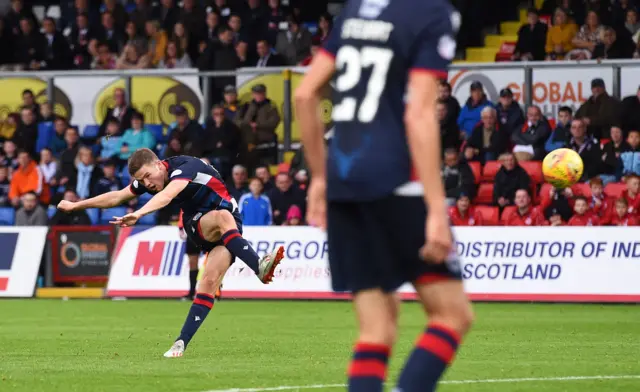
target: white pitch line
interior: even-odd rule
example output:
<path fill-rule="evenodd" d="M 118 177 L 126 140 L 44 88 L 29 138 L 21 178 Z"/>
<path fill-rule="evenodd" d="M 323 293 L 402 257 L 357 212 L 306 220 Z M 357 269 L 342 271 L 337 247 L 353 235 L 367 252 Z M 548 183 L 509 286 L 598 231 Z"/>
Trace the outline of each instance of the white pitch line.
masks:
<path fill-rule="evenodd" d="M 640 375 L 615 375 L 611 376 L 578 376 L 556 377 L 524 378 L 488 379 L 464 380 L 448 380 L 442 381 L 438 384 L 451 384 L 455 385 L 462 384 L 503 383 L 541 382 L 560 381 L 606 380 L 640 379 Z M 275 391 L 296 390 L 330 388 L 343 388 L 347 386 L 346 384 L 320 384 L 318 385 L 290 386 L 284 386 L 261 388 L 232 389 L 216 390 L 209 390 L 204 392 L 254 392 Z"/>

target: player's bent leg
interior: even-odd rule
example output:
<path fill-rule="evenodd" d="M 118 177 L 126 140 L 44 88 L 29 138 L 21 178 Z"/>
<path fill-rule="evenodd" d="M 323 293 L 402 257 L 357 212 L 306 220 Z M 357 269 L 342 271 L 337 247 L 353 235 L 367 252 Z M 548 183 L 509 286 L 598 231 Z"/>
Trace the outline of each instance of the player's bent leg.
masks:
<path fill-rule="evenodd" d="M 219 246 L 208 252 L 206 266 L 196 294 L 179 336 L 176 340 L 173 345 L 164 355 L 166 357 L 181 357 L 193 337 L 208 315 L 214 304 L 214 296 L 226 272 L 231 265 L 232 255 L 226 248 Z"/>
<path fill-rule="evenodd" d="M 233 256 L 239 258 L 250 267 L 262 282 L 266 284 L 271 282 L 276 268 L 284 257 L 284 247 L 280 246 L 271 253 L 260 258 L 248 242 L 242 237 L 235 219 L 229 211 L 223 210 L 219 210 L 207 212 L 200 220 L 200 226 L 201 234 L 207 241 L 214 242 L 221 240 L 226 248 L 230 251 Z"/>
<path fill-rule="evenodd" d="M 359 291 L 354 296 L 353 301 L 359 325 L 359 339 L 355 346 L 353 358 L 348 370 L 348 391 L 353 392 L 381 392 L 386 378 L 388 360 L 391 349 L 396 340 L 397 328 L 398 303 L 394 295 L 387 294 L 378 289 Z"/>
<path fill-rule="evenodd" d="M 470 328 L 473 320 L 473 314 L 469 300 L 464 292 L 463 285 L 460 280 L 447 279 L 427 284 L 413 284 L 429 318 L 429 324 L 417 340 L 416 345 L 400 375 L 397 391 L 408 392 L 414 392 L 434 391 L 441 376 L 452 362 L 461 340 Z"/>

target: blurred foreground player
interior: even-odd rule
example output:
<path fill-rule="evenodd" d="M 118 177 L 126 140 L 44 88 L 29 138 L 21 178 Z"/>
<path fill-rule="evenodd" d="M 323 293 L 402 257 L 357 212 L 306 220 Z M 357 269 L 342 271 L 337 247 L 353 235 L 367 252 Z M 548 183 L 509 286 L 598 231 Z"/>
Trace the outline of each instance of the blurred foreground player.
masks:
<path fill-rule="evenodd" d="M 433 391 L 446 368 L 452 361 L 460 341 L 472 324 L 472 309 L 463 288 L 459 261 L 454 251 L 443 186 L 440 177 L 440 133 L 436 113 L 439 77 L 446 77 L 446 69 L 455 53 L 454 31 L 459 23 L 459 16 L 445 0 L 351 0 L 345 7 L 326 44 L 325 49 L 316 56 L 296 93 L 297 114 L 303 133 L 303 142 L 312 180 L 309 190 L 308 222 L 327 230 L 333 290 L 352 292 L 359 325 L 359 337 L 348 373 L 348 389 L 353 392 L 382 392 L 389 354 L 397 336 L 398 304 L 393 293 L 406 281 L 413 285 L 429 319 L 429 324 L 420 336 L 399 377 L 396 392 Z M 336 72 L 333 115 L 335 131 L 326 160 L 319 106 L 321 90 L 332 77 Z M 412 176 L 412 165 L 419 178 Z"/>
<path fill-rule="evenodd" d="M 214 305 L 214 296 L 227 270 L 237 257 L 250 267 L 264 284 L 271 283 L 275 269 L 283 257 L 284 249 L 280 247 L 260 259 L 249 243 L 242 236 L 242 222 L 237 203 L 229 194 L 216 169 L 197 158 L 186 156 L 175 156 L 162 161 L 149 149 L 139 149 L 133 153 L 128 162 L 129 171 L 134 180 L 129 187 L 75 203 L 63 201 L 57 207 L 65 212 L 90 208 L 110 208 L 121 204 L 141 194 L 150 193 L 154 196 L 139 210 L 121 217 L 114 217 L 110 223 L 124 227 L 133 226 L 143 216 L 163 208 L 173 202 L 180 207 L 184 214 L 183 219 L 185 231 L 189 240 L 193 241 L 202 251 L 207 252 L 207 263 L 194 300 L 180 334 L 170 349 L 163 356 L 168 357 L 181 357 L 186 347 Z"/>

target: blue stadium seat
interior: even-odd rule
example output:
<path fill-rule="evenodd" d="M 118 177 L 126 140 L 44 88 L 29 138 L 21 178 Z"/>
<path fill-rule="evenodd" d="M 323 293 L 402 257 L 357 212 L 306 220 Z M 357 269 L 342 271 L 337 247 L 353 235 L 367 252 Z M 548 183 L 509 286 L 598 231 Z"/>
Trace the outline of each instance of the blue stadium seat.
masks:
<path fill-rule="evenodd" d="M 138 202 L 139 206 L 141 206 L 147 203 L 153 196 L 147 193 L 141 194 L 143 195 L 138 196 Z"/>
<path fill-rule="evenodd" d="M 142 217 L 137 223 L 137 224 L 142 225 L 155 225 L 157 220 L 157 216 L 155 215 L 158 214 L 154 212 L 154 213 L 149 214 Z"/>
<path fill-rule="evenodd" d="M 55 214 L 57 210 L 57 208 L 56 207 L 51 205 L 47 209 L 47 214 L 49 219 L 51 219 Z"/>
<path fill-rule="evenodd" d="M 3 226 L 10 226 L 14 225 L 15 221 L 15 211 L 13 208 L 9 207 L 0 207 L 0 225 Z"/>
<path fill-rule="evenodd" d="M 99 125 L 86 125 L 81 136 L 84 139 L 95 139 L 97 138 L 99 133 L 100 127 Z"/>
<path fill-rule="evenodd" d="M 38 134 L 36 142 L 36 151 L 39 153 L 43 148 L 48 147 L 51 139 L 55 133 L 54 129 L 53 122 L 42 122 L 38 124 Z"/>
<path fill-rule="evenodd" d="M 127 211 L 126 207 L 114 207 L 107 209 L 103 210 L 99 220 L 100 224 L 108 224 L 111 219 L 115 216 L 122 216 L 126 215 Z"/>
<path fill-rule="evenodd" d="M 96 224 L 100 223 L 100 209 L 96 208 L 90 208 L 86 210 L 86 212 L 90 219 L 92 223 L 92 224 Z"/>
<path fill-rule="evenodd" d="M 169 134 L 168 129 L 166 133 L 165 134 L 164 127 L 164 126 L 160 124 L 146 124 L 146 128 L 154 135 L 157 144 L 166 144 L 168 141 L 168 136 Z"/>

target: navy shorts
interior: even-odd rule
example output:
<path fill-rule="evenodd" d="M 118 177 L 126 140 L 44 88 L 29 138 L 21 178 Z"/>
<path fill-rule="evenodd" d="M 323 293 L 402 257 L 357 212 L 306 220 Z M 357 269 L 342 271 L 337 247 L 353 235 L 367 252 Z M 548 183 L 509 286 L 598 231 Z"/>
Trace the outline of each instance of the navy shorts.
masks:
<path fill-rule="evenodd" d="M 214 242 L 210 242 L 202 237 L 200 227 L 200 220 L 205 213 L 197 213 L 194 215 L 183 215 L 183 221 L 184 229 L 187 236 L 187 247 L 189 246 L 189 242 L 191 242 L 197 246 L 200 250 L 206 253 L 218 246 L 224 246 L 223 241 L 221 240 Z M 232 213 L 235 220 L 238 231 L 242 234 L 242 218 L 238 211 Z"/>
<path fill-rule="evenodd" d="M 419 251 L 425 241 L 425 229 L 426 209 L 422 197 L 403 197 L 394 195 L 385 198 L 366 202 L 347 202 L 329 201 L 328 206 L 328 235 L 329 257 L 333 289 L 337 292 L 355 292 L 377 288 L 387 292 L 393 292 L 407 282 L 427 283 L 447 279 L 461 280 L 461 270 L 457 255 L 453 252 L 444 264 L 429 264 L 420 258 Z"/>

